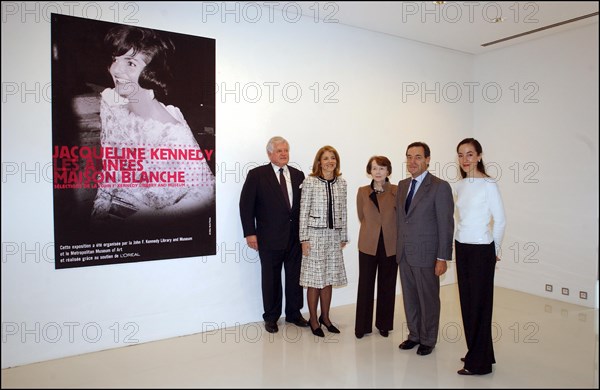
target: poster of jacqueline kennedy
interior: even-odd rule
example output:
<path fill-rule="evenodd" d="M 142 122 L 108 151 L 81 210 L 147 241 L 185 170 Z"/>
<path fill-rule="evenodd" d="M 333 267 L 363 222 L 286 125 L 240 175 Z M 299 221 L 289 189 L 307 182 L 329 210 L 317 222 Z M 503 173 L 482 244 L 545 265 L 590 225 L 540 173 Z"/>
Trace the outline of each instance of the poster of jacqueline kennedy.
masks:
<path fill-rule="evenodd" d="M 52 14 L 51 30 L 52 84 L 52 147 L 55 247 L 55 269 L 212 255 L 216 254 L 215 182 L 215 40 L 147 28 Z"/>

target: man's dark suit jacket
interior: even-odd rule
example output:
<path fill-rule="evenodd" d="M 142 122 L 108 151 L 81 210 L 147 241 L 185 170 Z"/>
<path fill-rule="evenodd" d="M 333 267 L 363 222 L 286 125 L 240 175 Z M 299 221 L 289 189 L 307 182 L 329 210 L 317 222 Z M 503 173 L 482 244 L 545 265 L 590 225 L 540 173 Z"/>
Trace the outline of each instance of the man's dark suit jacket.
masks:
<path fill-rule="evenodd" d="M 292 184 L 293 196 L 293 204 L 291 210 L 288 209 L 278 178 L 270 163 L 256 168 L 249 171 L 241 193 L 240 202 L 240 213 L 244 237 L 256 234 L 260 250 L 282 250 L 287 248 L 291 234 L 299 240 L 299 214 L 300 208 L 301 186 L 305 176 L 303 172 L 288 165 Z"/>
<path fill-rule="evenodd" d="M 398 229 L 397 234 L 397 260 L 399 263 L 403 253 L 409 265 L 413 267 L 435 267 L 436 259 L 451 260 L 452 254 L 454 227 L 454 204 L 450 184 L 428 172 L 410 204 L 410 208 L 406 214 L 404 207 L 411 183 L 412 176 L 400 181 L 398 185 L 397 208 Z"/>

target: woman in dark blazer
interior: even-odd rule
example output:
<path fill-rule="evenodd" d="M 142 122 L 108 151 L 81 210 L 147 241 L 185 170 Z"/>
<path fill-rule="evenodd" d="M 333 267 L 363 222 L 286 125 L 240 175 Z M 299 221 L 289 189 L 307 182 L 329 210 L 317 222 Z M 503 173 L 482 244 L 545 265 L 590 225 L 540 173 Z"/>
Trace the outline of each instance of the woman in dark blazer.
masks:
<path fill-rule="evenodd" d="M 355 336 L 360 339 L 367 333 L 372 333 L 375 279 L 377 275 L 377 297 L 376 320 L 375 325 L 383 337 L 388 337 L 389 331 L 393 329 L 393 322 L 395 302 L 395 294 L 398 266 L 395 258 L 397 229 L 396 220 L 396 205 L 397 185 L 391 184 L 388 178 L 392 171 L 391 161 L 384 156 L 374 156 L 369 159 L 366 170 L 373 179 L 370 184 L 359 188 L 357 196 L 357 212 L 361 224 L 358 243 L 359 253 L 359 277 L 356 309 Z"/>

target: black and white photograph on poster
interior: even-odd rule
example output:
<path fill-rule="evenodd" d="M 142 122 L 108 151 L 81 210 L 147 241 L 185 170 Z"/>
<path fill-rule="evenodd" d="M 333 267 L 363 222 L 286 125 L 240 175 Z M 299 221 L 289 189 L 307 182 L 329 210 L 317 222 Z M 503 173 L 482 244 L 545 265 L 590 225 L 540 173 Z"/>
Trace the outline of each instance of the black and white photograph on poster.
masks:
<path fill-rule="evenodd" d="M 55 260 L 56 269 L 212 255 L 216 254 L 215 153 L 215 39 L 56 14 L 51 15 L 52 90 L 52 142 Z"/>

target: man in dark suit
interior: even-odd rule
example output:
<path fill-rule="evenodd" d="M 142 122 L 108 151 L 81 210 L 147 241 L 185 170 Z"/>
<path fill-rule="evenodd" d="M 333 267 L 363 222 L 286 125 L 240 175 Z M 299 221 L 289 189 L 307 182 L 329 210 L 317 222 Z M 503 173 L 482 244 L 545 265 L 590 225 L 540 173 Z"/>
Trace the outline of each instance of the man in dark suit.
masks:
<path fill-rule="evenodd" d="M 447 261 L 452 259 L 452 244 L 454 229 L 454 203 L 450 185 L 427 171 L 430 160 L 430 149 L 424 142 L 414 142 L 406 148 L 407 170 L 412 176 L 398 183 L 397 210 L 397 260 L 399 267 L 405 313 L 409 332 L 408 338 L 399 345 L 399 349 L 408 350 L 419 344 L 417 355 L 427 355 L 431 353 L 437 341 L 440 313 L 440 284 L 439 277 L 447 271 Z"/>
<path fill-rule="evenodd" d="M 299 218 L 301 191 L 301 186 L 305 176 L 303 172 L 287 165 L 289 161 L 289 144 L 283 137 L 272 137 L 267 144 L 267 153 L 271 163 L 250 170 L 242 189 L 239 206 L 243 232 L 249 247 L 259 252 L 261 264 L 261 273 L 265 328 L 269 333 L 276 333 L 278 329 L 277 322 L 282 312 L 282 290 L 281 277 L 282 265 L 285 269 L 286 322 L 302 327 L 307 327 L 308 323 L 301 315 L 300 310 L 303 306 L 303 290 L 299 283 L 302 256 L 299 238 Z"/>

